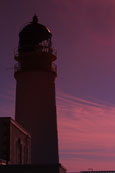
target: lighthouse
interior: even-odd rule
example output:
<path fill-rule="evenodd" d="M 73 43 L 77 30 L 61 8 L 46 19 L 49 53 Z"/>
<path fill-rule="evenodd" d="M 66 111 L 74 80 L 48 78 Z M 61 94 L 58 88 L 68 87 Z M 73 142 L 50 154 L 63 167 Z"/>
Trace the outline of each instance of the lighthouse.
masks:
<path fill-rule="evenodd" d="M 16 95 L 15 116 L 15 120 L 20 124 L 31 134 L 32 142 L 31 156 L 32 160 L 32 164 L 47 164 L 52 165 L 59 164 L 58 147 L 57 121 L 56 108 L 55 85 L 55 80 L 57 75 L 56 66 L 54 63 L 57 57 L 53 48 L 52 47 L 52 34 L 49 29 L 45 26 L 39 23 L 37 16 L 34 16 L 32 21 L 25 26 L 25 27 L 20 30 L 19 35 L 18 51 L 16 55 L 15 54 L 15 59 L 17 62 L 15 66 L 15 70 L 14 74 L 16 81 Z"/>

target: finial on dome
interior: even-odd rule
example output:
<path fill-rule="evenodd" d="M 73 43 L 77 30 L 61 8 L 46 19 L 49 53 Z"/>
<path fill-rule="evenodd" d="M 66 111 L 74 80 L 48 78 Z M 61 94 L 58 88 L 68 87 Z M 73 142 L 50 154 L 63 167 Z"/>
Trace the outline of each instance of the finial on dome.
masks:
<path fill-rule="evenodd" d="M 38 23 L 38 18 L 36 14 L 33 16 L 33 20 L 32 23 Z"/>

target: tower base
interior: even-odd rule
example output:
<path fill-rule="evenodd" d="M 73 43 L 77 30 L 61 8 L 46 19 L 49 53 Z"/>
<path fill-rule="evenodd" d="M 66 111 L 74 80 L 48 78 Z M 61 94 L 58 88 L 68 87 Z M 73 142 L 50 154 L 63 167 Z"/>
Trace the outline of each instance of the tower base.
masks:
<path fill-rule="evenodd" d="M 7 172 L 5 173 L 9 172 L 8 173 L 10 172 L 15 173 L 16 171 L 20 171 L 21 173 L 21 171 L 25 173 L 31 173 L 35 172 L 40 173 L 66 173 L 66 169 L 60 164 L 54 165 L 35 165 L 29 164 L 31 165 L 7 165 L 3 166 L 5 165 L 0 165 L 0 172 Z"/>

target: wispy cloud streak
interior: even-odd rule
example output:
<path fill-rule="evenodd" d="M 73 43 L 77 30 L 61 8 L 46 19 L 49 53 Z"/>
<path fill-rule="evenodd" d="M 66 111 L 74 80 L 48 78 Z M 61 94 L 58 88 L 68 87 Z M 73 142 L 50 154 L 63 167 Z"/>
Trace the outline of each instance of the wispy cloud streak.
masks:
<path fill-rule="evenodd" d="M 111 169 L 109 168 L 114 169 L 115 151 L 115 106 L 111 104 L 107 103 L 105 105 L 105 102 L 100 104 L 96 102 L 78 98 L 72 96 L 59 91 L 58 93 L 57 91 L 57 103 L 58 121 L 59 141 L 60 157 L 61 161 L 65 164 L 67 164 L 68 169 L 75 171 L 76 170 L 87 169 L 92 166 L 95 169 Z M 105 164 L 105 167 L 102 166 Z"/>

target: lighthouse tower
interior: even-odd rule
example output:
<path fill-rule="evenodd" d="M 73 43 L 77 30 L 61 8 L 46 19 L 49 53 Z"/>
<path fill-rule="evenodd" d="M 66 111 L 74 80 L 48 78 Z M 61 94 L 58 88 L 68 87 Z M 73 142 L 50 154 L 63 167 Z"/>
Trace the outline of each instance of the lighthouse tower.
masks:
<path fill-rule="evenodd" d="M 55 90 L 56 68 L 54 61 L 56 60 L 56 56 L 52 47 L 52 35 L 48 28 L 38 22 L 37 16 L 34 16 L 32 21 L 21 30 L 19 34 L 19 38 L 18 53 L 14 56 L 17 63 L 15 67 L 15 71 L 14 75 L 16 80 L 16 98 L 15 117 L 16 121 L 20 124 L 31 134 L 32 140 L 32 164 L 59 164 L 58 149 L 57 127 L 56 106 Z"/>

